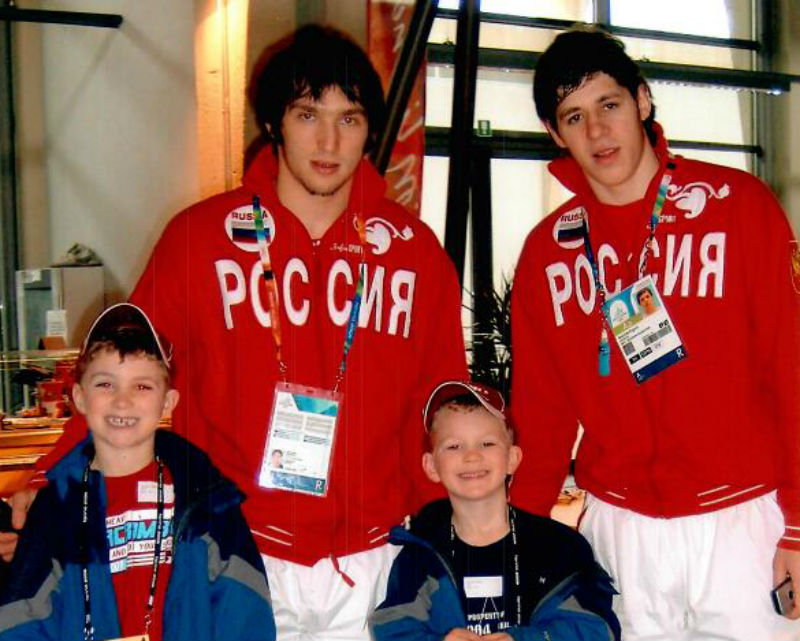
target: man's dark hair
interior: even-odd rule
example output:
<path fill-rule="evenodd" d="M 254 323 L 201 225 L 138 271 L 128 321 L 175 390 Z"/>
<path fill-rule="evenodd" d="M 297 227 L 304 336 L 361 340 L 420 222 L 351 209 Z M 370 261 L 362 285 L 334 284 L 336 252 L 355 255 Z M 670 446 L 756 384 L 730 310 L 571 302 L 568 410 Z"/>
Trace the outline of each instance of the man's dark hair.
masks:
<path fill-rule="evenodd" d="M 557 131 L 556 111 L 559 104 L 586 81 L 599 73 L 604 73 L 615 79 L 619 85 L 627 89 L 636 101 L 640 85 L 649 93 L 650 89 L 638 66 L 625 51 L 625 46 L 620 40 L 598 28 L 580 28 L 561 33 L 540 57 L 535 70 L 533 90 L 533 97 L 539 118 Z M 643 124 L 651 144 L 655 146 L 656 136 L 653 127 L 655 116 L 655 105 Z"/>
<path fill-rule="evenodd" d="M 373 147 L 386 122 L 386 105 L 379 76 L 362 49 L 347 36 L 333 28 L 308 24 L 269 48 L 264 54 L 253 75 L 249 94 L 262 134 L 275 150 L 282 144 L 281 123 L 287 108 L 296 100 L 307 96 L 317 101 L 326 89 L 339 88 L 351 102 L 360 104 L 366 112 L 369 131 L 365 151 Z"/>

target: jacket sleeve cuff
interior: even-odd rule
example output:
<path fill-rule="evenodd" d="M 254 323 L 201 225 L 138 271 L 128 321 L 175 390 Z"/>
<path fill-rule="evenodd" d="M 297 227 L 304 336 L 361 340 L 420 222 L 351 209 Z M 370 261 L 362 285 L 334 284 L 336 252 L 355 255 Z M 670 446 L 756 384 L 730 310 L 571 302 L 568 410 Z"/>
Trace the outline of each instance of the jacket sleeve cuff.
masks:
<path fill-rule="evenodd" d="M 36 470 L 33 475 L 28 482 L 28 488 L 32 489 L 39 490 L 43 488 L 48 484 L 48 480 L 45 474 L 45 470 Z"/>
<path fill-rule="evenodd" d="M 784 533 L 778 543 L 778 547 L 793 550 L 800 550 L 800 526 L 787 524 L 785 527 Z"/>

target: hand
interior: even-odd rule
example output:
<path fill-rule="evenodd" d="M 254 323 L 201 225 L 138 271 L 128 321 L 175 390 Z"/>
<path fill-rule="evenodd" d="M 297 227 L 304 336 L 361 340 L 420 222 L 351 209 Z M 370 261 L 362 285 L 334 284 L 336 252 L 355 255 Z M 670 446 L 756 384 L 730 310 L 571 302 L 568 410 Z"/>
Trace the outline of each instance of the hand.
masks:
<path fill-rule="evenodd" d="M 499 632 L 486 635 L 481 637 L 481 641 L 514 641 L 512 636 L 505 632 Z"/>
<path fill-rule="evenodd" d="M 12 509 L 12 527 L 16 530 L 21 530 L 25 523 L 29 509 L 37 493 L 36 489 L 24 489 L 17 492 L 7 501 Z M 11 561 L 15 552 L 18 540 L 18 534 L 15 532 L 0 532 L 0 558 L 7 562 Z"/>
<path fill-rule="evenodd" d="M 482 637 L 464 628 L 454 628 L 444 637 L 443 641 L 481 641 Z"/>
<path fill-rule="evenodd" d="M 792 580 L 792 588 L 794 595 L 794 602 L 792 610 L 786 613 L 785 616 L 790 619 L 800 619 L 800 550 L 791 550 L 777 547 L 773 562 L 773 582 L 775 586 L 784 581 L 788 574 Z"/>

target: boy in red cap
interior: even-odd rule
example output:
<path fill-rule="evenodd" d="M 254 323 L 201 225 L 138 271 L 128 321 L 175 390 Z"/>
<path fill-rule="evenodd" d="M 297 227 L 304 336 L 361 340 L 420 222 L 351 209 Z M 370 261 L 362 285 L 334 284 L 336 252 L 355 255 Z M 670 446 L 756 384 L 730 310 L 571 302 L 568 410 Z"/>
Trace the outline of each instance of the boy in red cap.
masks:
<path fill-rule="evenodd" d="M 425 475 L 444 486 L 450 498 L 428 503 L 406 528 L 393 528 L 389 542 L 404 546 L 391 569 L 386 599 L 371 617 L 376 640 L 443 638 L 447 641 L 476 641 L 479 636 L 500 641 L 536 634 L 536 638 L 603 640 L 619 639 L 619 626 L 611 608 L 613 590 L 608 577 L 594 561 L 590 547 L 580 535 L 560 523 L 519 510 L 507 502 L 507 487 L 523 456 L 507 420 L 504 400 L 498 391 L 477 383 L 447 381 L 435 388 L 424 409 L 423 421 L 429 437 L 429 451 L 422 456 Z"/>

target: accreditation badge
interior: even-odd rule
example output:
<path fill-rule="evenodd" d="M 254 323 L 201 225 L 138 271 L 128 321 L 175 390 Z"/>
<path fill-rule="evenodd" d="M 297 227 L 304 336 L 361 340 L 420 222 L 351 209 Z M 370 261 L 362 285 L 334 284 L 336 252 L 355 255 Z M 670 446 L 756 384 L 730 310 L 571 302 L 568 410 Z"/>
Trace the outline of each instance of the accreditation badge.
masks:
<path fill-rule="evenodd" d="M 608 298 L 603 307 L 603 312 L 619 347 L 637 383 L 644 382 L 687 356 L 686 351 L 651 276 L 646 276 L 614 296 Z"/>
<path fill-rule="evenodd" d="M 264 488 L 304 493 L 322 497 L 326 495 L 329 487 L 332 456 L 342 396 L 340 392 L 280 382 L 276 384 L 273 403 L 258 481 L 259 485 Z"/>

